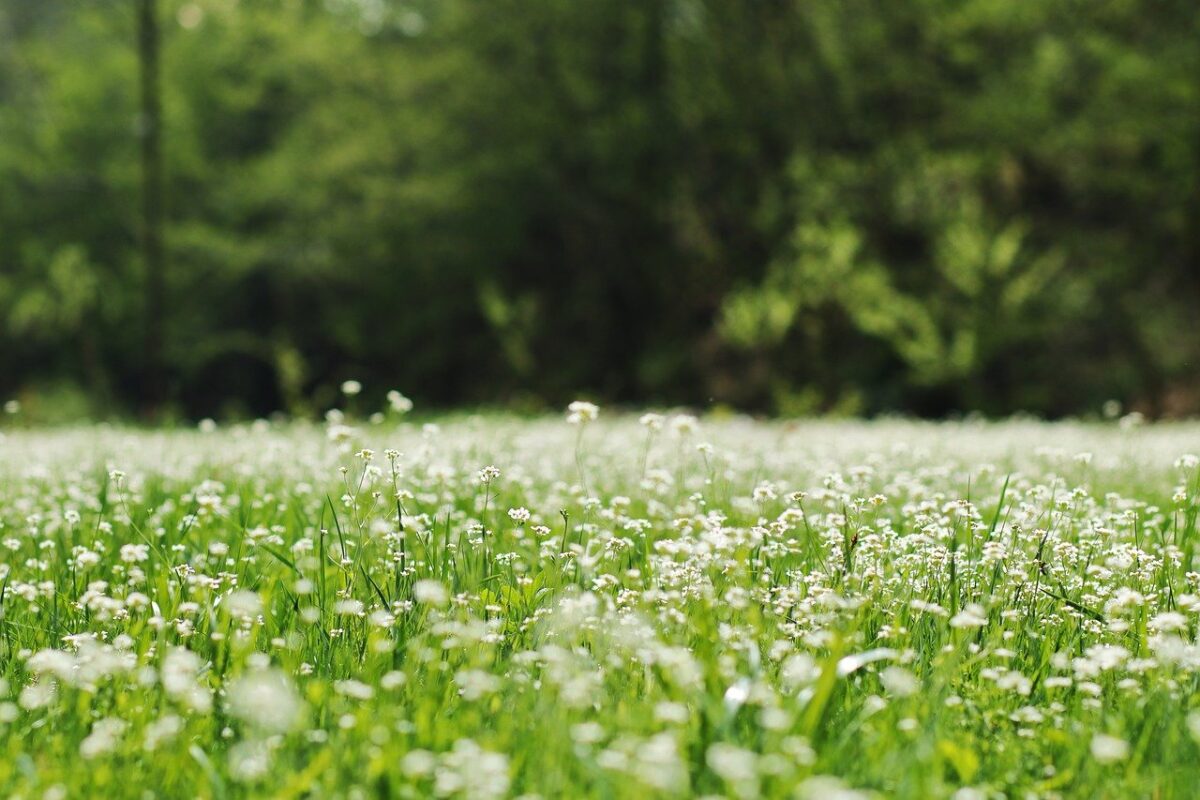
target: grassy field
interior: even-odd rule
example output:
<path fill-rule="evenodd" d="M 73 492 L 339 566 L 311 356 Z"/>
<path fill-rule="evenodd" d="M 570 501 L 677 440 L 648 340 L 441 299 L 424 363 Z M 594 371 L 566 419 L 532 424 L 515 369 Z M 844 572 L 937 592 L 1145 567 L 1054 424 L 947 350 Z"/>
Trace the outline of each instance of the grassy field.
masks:
<path fill-rule="evenodd" d="M 55 431 L 2 430 L 0 469 L 0 796 L 26 798 L 725 797 L 874 798 L 1193 797 L 1200 780 L 1197 515 L 1200 425 L 1136 426 L 1031 423 L 769 423 L 672 415 L 608 418 L 583 405 L 571 419 L 453 418 L 436 425 L 333 417 L 325 426 L 262 424 L 157 433 L 105 427 Z"/>

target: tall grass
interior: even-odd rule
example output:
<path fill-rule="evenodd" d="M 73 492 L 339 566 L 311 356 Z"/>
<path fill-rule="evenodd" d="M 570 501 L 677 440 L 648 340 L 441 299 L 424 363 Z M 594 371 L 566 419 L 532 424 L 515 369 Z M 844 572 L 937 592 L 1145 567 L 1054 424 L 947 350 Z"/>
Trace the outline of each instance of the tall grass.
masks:
<path fill-rule="evenodd" d="M 575 407 L 571 419 L 462 418 L 439 426 L 333 417 L 327 426 L 261 424 L 171 433 L 124 430 L 7 431 L 0 445 L 0 794 L 12 797 L 467 797 L 957 797 L 1191 797 L 1200 781 L 1196 533 L 1200 426 L 1120 428 L 1069 424 L 767 423 L 667 415 L 609 419 Z"/>

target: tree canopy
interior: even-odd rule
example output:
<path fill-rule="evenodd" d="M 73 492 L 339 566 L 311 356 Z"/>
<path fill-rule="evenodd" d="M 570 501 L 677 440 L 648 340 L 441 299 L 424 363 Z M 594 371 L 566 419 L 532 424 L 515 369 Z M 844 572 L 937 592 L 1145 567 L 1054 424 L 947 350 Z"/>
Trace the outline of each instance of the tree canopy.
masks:
<path fill-rule="evenodd" d="M 359 378 L 372 396 L 395 386 L 428 405 L 558 403 L 582 391 L 615 403 L 709 403 L 776 412 L 1087 414 L 1111 398 L 1158 415 L 1200 411 L 1200 16 L 1187 0 L 1013 3 L 1006 0 L 322 0 L 160 0 L 164 285 L 160 301 L 147 300 L 140 142 L 146 122 L 139 98 L 138 21 L 134 0 L 44 1 L 0 6 L 0 395 L 68 403 L 94 415 L 133 412 L 147 389 L 146 303 L 161 305 L 165 400 L 179 415 L 309 413 L 331 402 L 342 379 Z"/>

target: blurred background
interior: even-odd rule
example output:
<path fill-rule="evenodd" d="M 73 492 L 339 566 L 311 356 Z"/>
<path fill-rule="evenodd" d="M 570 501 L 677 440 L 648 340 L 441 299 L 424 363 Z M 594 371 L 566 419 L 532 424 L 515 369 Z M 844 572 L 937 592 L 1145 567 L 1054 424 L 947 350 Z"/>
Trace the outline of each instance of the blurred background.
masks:
<path fill-rule="evenodd" d="M 360 379 L 366 408 L 398 388 L 423 406 L 557 407 L 581 394 L 607 403 L 721 405 L 763 413 L 1066 415 L 1137 410 L 1156 417 L 1200 412 L 1200 18 L 1193 0 L 249 0 L 11 0 L 0 4 L 0 401 L 14 398 L 30 416 L 184 418 L 317 412 L 337 402 L 342 380 Z"/>

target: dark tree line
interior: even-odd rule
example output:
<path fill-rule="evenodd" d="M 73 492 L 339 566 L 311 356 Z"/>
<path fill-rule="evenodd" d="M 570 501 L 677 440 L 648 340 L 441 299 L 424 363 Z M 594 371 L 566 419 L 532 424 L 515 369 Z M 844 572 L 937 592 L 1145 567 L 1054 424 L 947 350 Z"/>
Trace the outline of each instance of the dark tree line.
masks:
<path fill-rule="evenodd" d="M 580 392 L 621 403 L 718 403 L 767 412 L 1092 413 L 1109 398 L 1156 415 L 1200 411 L 1200 17 L 1186 0 L 1015 3 L 1004 0 L 643 0 L 255 0 L 46 0 L 0 6 L 0 396 L 21 396 L 27 408 L 104 415 L 156 410 L 191 415 L 313 411 L 332 401 L 342 378 L 363 380 L 369 400 L 396 386 L 426 405 L 559 403 Z"/>

